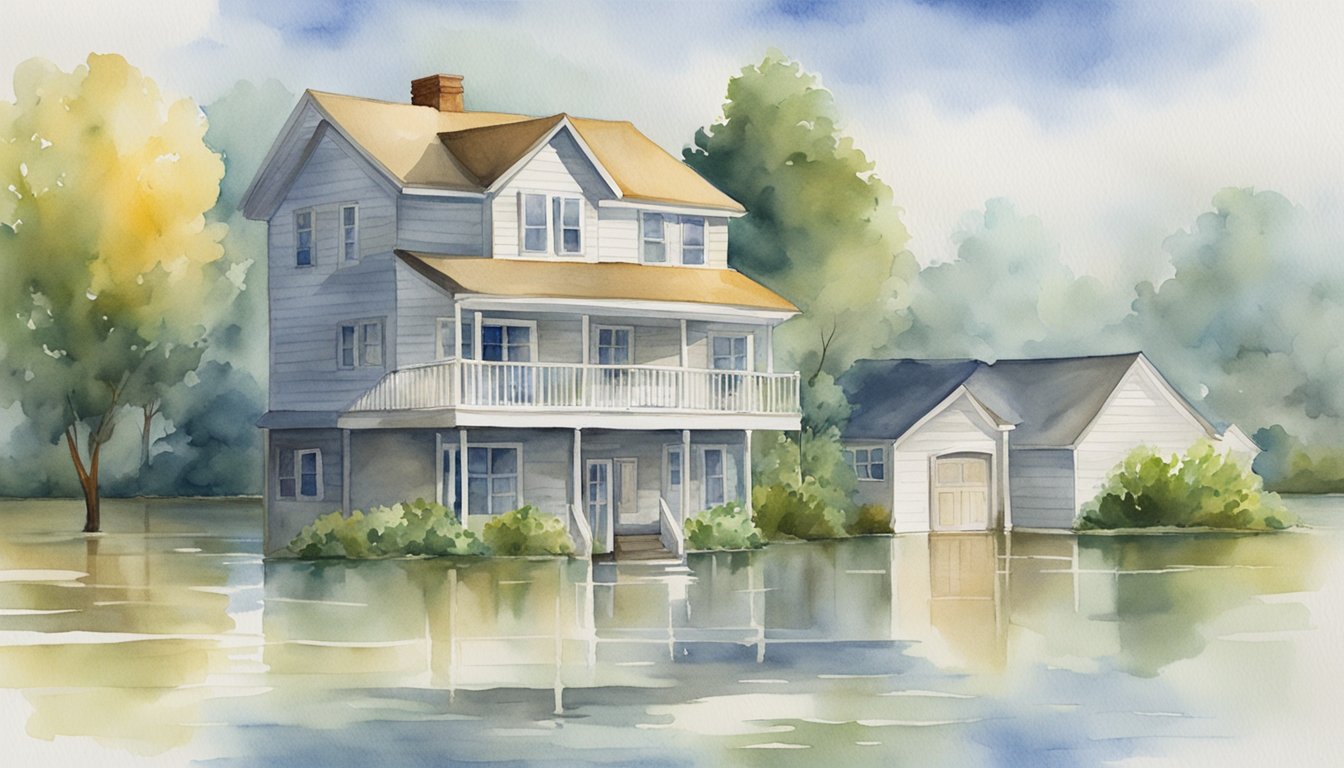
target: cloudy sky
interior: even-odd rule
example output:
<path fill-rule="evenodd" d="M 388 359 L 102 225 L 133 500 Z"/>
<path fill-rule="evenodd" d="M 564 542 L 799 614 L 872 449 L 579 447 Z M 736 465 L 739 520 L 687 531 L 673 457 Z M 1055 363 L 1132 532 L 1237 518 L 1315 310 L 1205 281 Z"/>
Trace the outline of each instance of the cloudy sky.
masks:
<path fill-rule="evenodd" d="M 951 258 L 959 221 L 993 197 L 1008 197 L 1023 212 L 1040 216 L 1060 241 L 1064 259 L 1102 278 L 1159 264 L 1162 237 L 1192 222 L 1219 188 L 1234 185 L 1277 190 L 1325 217 L 1344 222 L 1344 44 L 1344 3 L 1324 0 L 910 0 L 882 3 L 799 0 L 647 4 L 626 2 L 429 2 L 425 0 L 120 0 L 46 0 L 7 4 L 0 36 L 1 81 L 19 60 L 41 55 L 68 69 L 91 51 L 122 53 L 170 90 L 208 104 L 241 79 L 277 79 L 292 91 L 315 88 L 403 101 L 411 78 L 439 70 L 466 75 L 468 107 L 630 119 L 673 152 L 718 114 L 728 76 L 774 47 L 800 60 L 835 93 L 850 132 L 896 191 L 922 262 Z"/>

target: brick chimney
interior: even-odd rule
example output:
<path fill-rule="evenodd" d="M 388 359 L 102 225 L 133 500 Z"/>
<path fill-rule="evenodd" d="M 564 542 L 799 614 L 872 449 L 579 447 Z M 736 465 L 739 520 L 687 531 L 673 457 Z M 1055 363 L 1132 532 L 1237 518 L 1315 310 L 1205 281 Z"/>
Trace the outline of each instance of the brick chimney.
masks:
<path fill-rule="evenodd" d="M 437 74 L 413 80 L 411 84 L 411 104 L 419 106 L 430 106 L 442 112 L 464 112 L 463 93 L 463 77 L 459 75 Z"/>

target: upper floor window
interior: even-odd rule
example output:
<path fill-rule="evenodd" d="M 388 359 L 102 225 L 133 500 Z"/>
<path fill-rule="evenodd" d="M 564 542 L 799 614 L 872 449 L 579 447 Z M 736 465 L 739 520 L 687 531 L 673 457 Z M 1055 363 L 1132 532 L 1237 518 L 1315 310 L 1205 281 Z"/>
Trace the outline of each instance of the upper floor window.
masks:
<path fill-rule="evenodd" d="M 625 365 L 631 363 L 631 341 L 632 329 L 628 327 L 598 327 L 597 332 L 597 362 L 601 365 Z"/>
<path fill-rule="evenodd" d="M 456 356 L 462 359 L 471 359 L 474 342 L 473 327 L 471 322 L 464 320 L 459 348 L 453 318 L 437 318 L 438 355 L 439 359 L 451 359 Z"/>
<path fill-rule="evenodd" d="M 744 371 L 748 369 L 748 337 L 744 335 L 715 335 L 710 337 L 711 353 L 711 368 L 718 370 L 731 370 Z"/>
<path fill-rule="evenodd" d="M 350 262 L 358 261 L 360 257 L 358 239 L 358 209 L 356 205 L 347 205 L 341 207 L 341 256 L 343 261 Z"/>
<path fill-rule="evenodd" d="M 310 210 L 295 211 L 295 260 L 296 266 L 311 266 L 313 262 L 313 221 L 314 213 Z"/>
<path fill-rule="evenodd" d="M 520 214 L 522 234 L 521 250 L 525 252 L 546 253 L 549 225 L 547 196 L 542 194 L 528 193 L 520 193 Z"/>
<path fill-rule="evenodd" d="M 338 366 L 342 368 L 371 367 L 381 367 L 383 363 L 383 325 L 381 320 L 341 323 L 338 338 Z"/>
<path fill-rule="evenodd" d="M 574 255 L 581 254 L 583 250 L 583 200 L 578 197 L 554 197 L 553 201 L 556 236 L 556 252 L 562 255 Z"/>
<path fill-rule="evenodd" d="M 283 450 L 279 452 L 277 471 L 277 497 L 283 499 L 303 499 L 320 500 L 322 496 L 322 463 L 320 449 L 302 449 L 300 450 Z"/>
<path fill-rule="evenodd" d="M 641 212 L 640 216 L 641 228 L 641 260 L 646 263 L 666 263 L 667 257 L 665 223 L 663 214 L 650 212 Z"/>
<path fill-rule="evenodd" d="M 845 451 L 846 457 L 854 470 L 859 480 L 885 480 L 885 470 L 884 449 L 880 447 L 871 448 L 856 448 Z"/>
<path fill-rule="evenodd" d="M 687 216 L 681 218 L 682 242 L 681 253 L 682 263 L 689 265 L 703 265 L 705 261 L 705 218 L 695 216 Z"/>
<path fill-rule="evenodd" d="M 530 362 L 536 358 L 535 331 L 535 323 L 527 321 L 488 320 L 482 322 L 481 333 L 481 358 L 486 361 L 515 362 Z"/>

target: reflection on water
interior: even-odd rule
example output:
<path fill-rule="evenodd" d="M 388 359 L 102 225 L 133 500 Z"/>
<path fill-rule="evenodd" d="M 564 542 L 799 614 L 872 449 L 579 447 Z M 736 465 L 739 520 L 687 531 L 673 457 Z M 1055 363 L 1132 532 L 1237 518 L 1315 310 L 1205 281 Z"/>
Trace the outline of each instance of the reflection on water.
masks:
<path fill-rule="evenodd" d="M 10 731 L 0 734 L 31 762 L 56 762 L 101 746 L 100 762 L 153 758 L 172 764 L 369 765 L 405 759 L 524 762 L 805 765 L 824 757 L 839 764 L 1001 764 L 1030 751 L 1034 764 L 1078 765 L 1184 754 L 1188 748 L 1248 739 L 1283 709 L 1265 704 L 1265 693 L 1302 693 L 1296 647 L 1340 636 L 1342 620 L 1327 624 L 1304 595 L 1337 593 L 1338 534 L 1332 531 L 1270 536 L 1112 536 L 939 534 L 773 546 L 759 552 L 697 555 L 676 567 L 560 559 L 402 560 L 357 563 L 261 561 L 258 511 L 252 503 L 110 503 L 108 535 L 88 539 L 72 532 L 77 511 L 70 502 L 5 502 L 0 509 L 7 533 L 0 545 L 0 687 Z"/>

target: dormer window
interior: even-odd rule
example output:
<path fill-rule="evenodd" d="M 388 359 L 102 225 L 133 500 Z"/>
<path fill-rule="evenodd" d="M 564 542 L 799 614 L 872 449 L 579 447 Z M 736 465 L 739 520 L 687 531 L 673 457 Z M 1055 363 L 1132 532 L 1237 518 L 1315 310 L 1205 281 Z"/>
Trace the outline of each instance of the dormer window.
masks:
<path fill-rule="evenodd" d="M 641 258 L 644 263 L 667 263 L 667 253 L 664 214 L 649 212 L 641 212 Z"/>
<path fill-rule="evenodd" d="M 696 216 L 683 216 L 681 220 L 681 251 L 682 263 L 688 265 L 705 265 L 705 218 Z"/>
<path fill-rule="evenodd" d="M 520 213 L 522 234 L 521 251 L 528 253 L 546 253 L 549 227 L 547 196 L 542 194 L 528 193 L 520 193 Z"/>
<path fill-rule="evenodd" d="M 582 197 L 554 197 L 553 201 L 556 236 L 556 253 L 562 255 L 577 255 L 582 253 L 583 247 L 582 238 L 583 210 Z"/>

